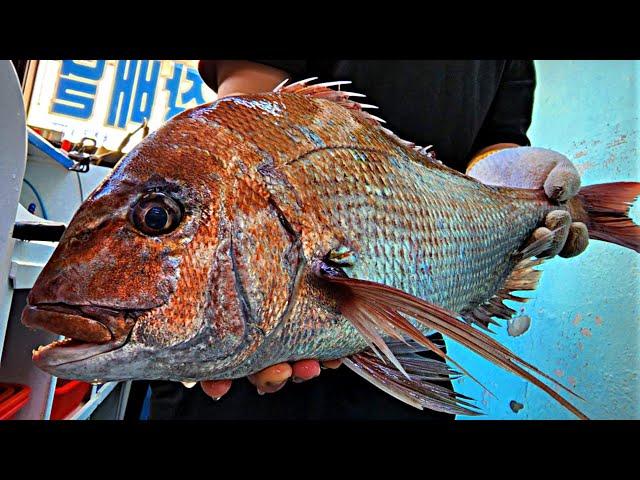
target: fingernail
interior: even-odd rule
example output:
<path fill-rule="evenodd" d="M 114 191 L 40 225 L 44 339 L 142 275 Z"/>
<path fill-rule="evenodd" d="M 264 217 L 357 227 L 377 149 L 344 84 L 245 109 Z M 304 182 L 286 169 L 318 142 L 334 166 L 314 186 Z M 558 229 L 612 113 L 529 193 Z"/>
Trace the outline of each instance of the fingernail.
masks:
<path fill-rule="evenodd" d="M 295 383 L 302 383 L 304 380 L 298 377 L 292 377 L 292 382 Z"/>
<path fill-rule="evenodd" d="M 286 379 L 285 381 L 279 382 L 266 382 L 265 385 L 266 386 L 270 389 L 277 389 L 281 388 L 285 383 L 286 385 Z"/>
<path fill-rule="evenodd" d="M 285 381 L 279 382 L 265 382 L 264 385 L 265 389 L 264 392 L 267 393 L 274 393 L 284 387 L 287 382 L 286 379 Z"/>

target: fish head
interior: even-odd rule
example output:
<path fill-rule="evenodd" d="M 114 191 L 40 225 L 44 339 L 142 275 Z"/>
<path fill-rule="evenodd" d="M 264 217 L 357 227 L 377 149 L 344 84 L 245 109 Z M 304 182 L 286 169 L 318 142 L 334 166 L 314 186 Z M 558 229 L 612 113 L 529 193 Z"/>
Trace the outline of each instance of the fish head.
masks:
<path fill-rule="evenodd" d="M 179 114 L 140 143 L 89 196 L 76 213 L 30 293 L 22 320 L 27 327 L 44 329 L 68 337 L 34 351 L 33 360 L 42 369 L 60 377 L 97 381 L 136 379 L 196 380 L 221 378 L 257 350 L 265 337 L 279 324 L 287 309 L 301 265 L 298 240 L 260 182 L 252 177 L 249 166 L 255 156 L 227 125 L 205 118 L 197 112 L 210 106 Z"/>

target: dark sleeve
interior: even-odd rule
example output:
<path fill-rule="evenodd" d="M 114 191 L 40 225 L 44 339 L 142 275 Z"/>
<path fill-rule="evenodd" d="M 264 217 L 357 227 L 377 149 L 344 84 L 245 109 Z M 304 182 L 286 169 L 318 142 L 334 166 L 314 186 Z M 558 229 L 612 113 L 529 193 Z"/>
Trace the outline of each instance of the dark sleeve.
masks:
<path fill-rule="evenodd" d="M 485 120 L 475 141 L 473 151 L 476 152 L 481 149 L 497 143 L 515 143 L 522 146 L 530 146 L 530 141 L 526 134 L 531 123 L 535 88 L 536 84 L 534 61 L 512 60 L 506 62 L 505 67 L 496 95 Z"/>

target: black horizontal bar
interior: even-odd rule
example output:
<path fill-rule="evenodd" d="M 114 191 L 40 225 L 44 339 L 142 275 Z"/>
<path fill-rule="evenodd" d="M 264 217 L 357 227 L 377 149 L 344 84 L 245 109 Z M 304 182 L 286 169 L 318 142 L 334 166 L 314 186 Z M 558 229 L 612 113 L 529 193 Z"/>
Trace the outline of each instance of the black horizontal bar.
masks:
<path fill-rule="evenodd" d="M 34 240 L 58 242 L 66 229 L 66 225 L 62 223 L 56 224 L 49 224 L 21 221 L 23 222 L 16 222 L 14 226 L 12 237 L 21 240 Z"/>

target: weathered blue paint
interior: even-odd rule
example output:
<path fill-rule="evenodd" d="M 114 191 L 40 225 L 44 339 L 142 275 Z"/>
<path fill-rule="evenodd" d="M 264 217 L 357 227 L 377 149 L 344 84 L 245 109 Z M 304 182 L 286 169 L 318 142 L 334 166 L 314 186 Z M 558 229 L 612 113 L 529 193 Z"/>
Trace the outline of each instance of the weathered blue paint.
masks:
<path fill-rule="evenodd" d="M 575 400 L 575 404 L 593 419 L 640 419 L 640 294 L 639 255 L 627 249 L 593 240 L 584 254 L 572 259 L 554 259 L 544 264 L 540 288 L 531 294 L 535 299 L 524 306 L 523 312 L 531 317 L 531 328 L 520 337 L 508 337 L 505 324 L 496 337 L 515 352 L 575 390 L 588 401 Z M 575 162 L 582 174 L 583 185 L 623 180 L 640 181 L 639 165 L 638 96 L 640 92 L 640 61 L 537 61 L 536 65 L 538 81 L 532 126 L 529 133 L 533 145 L 553 149 L 564 153 Z M 491 365 L 453 342 L 448 341 L 449 352 L 483 382 L 498 398 L 493 398 L 467 378 L 456 382 L 456 390 L 478 399 L 488 419 L 570 419 L 575 418 L 540 390 Z M 525 406 L 516 414 L 508 407 L 512 399 Z M 631 216 L 638 222 L 640 207 L 636 203 Z"/>

